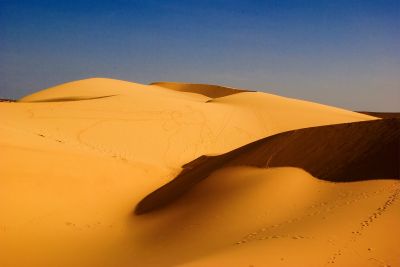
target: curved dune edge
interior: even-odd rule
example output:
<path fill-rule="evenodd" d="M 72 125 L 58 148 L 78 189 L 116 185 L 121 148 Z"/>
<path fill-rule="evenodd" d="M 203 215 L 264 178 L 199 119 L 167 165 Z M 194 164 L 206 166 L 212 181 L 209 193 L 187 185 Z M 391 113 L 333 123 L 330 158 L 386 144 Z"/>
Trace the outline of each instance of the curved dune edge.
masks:
<path fill-rule="evenodd" d="M 85 99 L 116 95 L 129 95 L 131 91 L 139 89 L 147 88 L 148 86 L 132 82 L 114 79 L 97 77 L 95 78 L 88 78 L 60 84 L 29 94 L 20 98 L 17 102 L 38 102 L 50 100 L 66 99 L 66 101 L 76 99 L 81 100 Z M 48 102 L 54 102 L 53 100 Z"/>
<path fill-rule="evenodd" d="M 239 89 L 216 85 L 200 84 L 185 83 L 171 82 L 154 82 L 149 84 L 181 92 L 185 92 L 201 94 L 208 97 L 213 98 L 217 98 L 244 92 L 254 92 L 254 91 Z"/>
<path fill-rule="evenodd" d="M 377 179 L 400 179 L 398 164 L 400 157 L 400 119 L 383 119 L 306 128 L 285 132 L 261 139 L 221 155 L 215 156 L 202 156 L 182 166 L 183 170 L 170 182 L 151 193 L 138 203 L 135 209 L 136 214 L 143 214 L 162 207 L 174 201 L 199 182 L 207 177 L 214 171 L 221 168 L 233 166 L 280 167 L 288 166 L 302 168 L 315 177 L 325 180 L 337 182 L 344 182 Z"/>
<path fill-rule="evenodd" d="M 36 100 L 22 100 L 16 102 L 33 103 L 52 102 L 66 102 L 75 101 L 94 100 L 99 99 L 112 97 L 118 95 L 107 95 L 103 96 L 92 97 L 86 96 L 78 96 L 62 97 L 52 98 Z"/>

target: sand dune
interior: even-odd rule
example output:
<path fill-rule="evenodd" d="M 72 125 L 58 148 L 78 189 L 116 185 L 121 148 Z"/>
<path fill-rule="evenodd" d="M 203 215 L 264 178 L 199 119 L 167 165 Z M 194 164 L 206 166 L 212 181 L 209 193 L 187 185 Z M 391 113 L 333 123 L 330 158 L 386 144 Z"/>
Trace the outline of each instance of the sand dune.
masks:
<path fill-rule="evenodd" d="M 400 214 L 396 211 L 400 208 L 399 191 L 400 182 L 387 180 L 347 183 L 335 183 L 318 180 L 301 170 L 292 168 L 277 168 L 263 169 L 251 167 L 235 167 L 222 169 L 214 173 L 172 205 L 156 212 L 143 215 L 143 220 L 148 222 L 155 233 L 151 236 L 150 231 L 142 238 L 156 242 L 173 247 L 165 253 L 172 253 L 169 265 L 196 266 L 359 266 L 374 266 L 379 264 L 397 266 L 398 262 L 399 229 L 397 227 Z M 188 245 L 178 252 L 174 252 L 174 247 L 178 247 Z M 150 262 L 156 266 L 161 262 L 153 258 Z M 166 231 L 172 235 L 161 238 Z"/>
<path fill-rule="evenodd" d="M 324 105 L 258 92 L 227 93 L 222 87 L 191 85 L 184 90 L 172 90 L 156 85 L 147 85 L 103 78 L 92 78 L 55 86 L 22 98 L 17 102 L 0 102 L 0 266 L 10 267 L 39 266 L 251 266 L 316 266 L 333 265 L 342 266 L 397 265 L 399 250 L 399 181 L 391 174 L 396 151 L 397 120 L 379 120 L 375 117 Z M 157 189 L 173 181 L 187 162 L 183 172 L 202 181 L 195 186 L 185 185 L 182 196 L 163 208 L 139 216 L 133 213 L 138 203 Z M 368 162 L 368 167 L 357 168 L 357 163 Z M 276 152 L 265 168 L 270 152 Z M 372 178 L 388 178 L 376 180 L 364 180 Z M 359 180 L 350 183 L 338 181 Z"/>
<path fill-rule="evenodd" d="M 139 203 L 136 209 L 136 214 L 141 214 L 163 206 L 177 198 L 196 184 L 207 177 L 214 171 L 220 168 L 232 166 L 281 167 L 285 166 L 302 168 L 317 178 L 332 181 L 352 181 L 374 179 L 400 179 L 400 173 L 399 163 L 400 159 L 400 119 L 387 119 L 380 120 L 331 125 L 301 129 L 282 133 L 256 141 L 222 155 L 216 156 L 202 156 L 184 165 L 181 173 L 169 183 L 152 193 Z"/>

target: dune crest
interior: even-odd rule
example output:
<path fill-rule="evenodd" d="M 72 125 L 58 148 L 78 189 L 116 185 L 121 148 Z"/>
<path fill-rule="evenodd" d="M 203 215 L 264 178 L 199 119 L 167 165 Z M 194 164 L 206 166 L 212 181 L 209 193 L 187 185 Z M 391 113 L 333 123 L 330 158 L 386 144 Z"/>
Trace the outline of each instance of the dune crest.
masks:
<path fill-rule="evenodd" d="M 58 101 L 58 99 L 77 100 L 90 99 L 94 99 L 108 96 L 129 94 L 129 90 L 137 90 L 138 88 L 145 87 L 144 85 L 126 81 L 104 78 L 86 78 L 88 79 L 79 80 L 61 84 L 40 91 L 26 96 L 18 100 L 20 102 L 51 102 Z"/>
<path fill-rule="evenodd" d="M 161 87 L 182 92 L 186 92 L 200 94 L 204 95 L 211 98 L 215 98 L 222 97 L 243 92 L 253 92 L 250 90 L 238 89 L 234 88 L 216 85 L 202 84 L 183 83 L 173 82 L 154 82 L 149 85 L 161 86 Z"/>
<path fill-rule="evenodd" d="M 115 96 L 117 95 L 106 95 L 104 96 L 91 97 L 85 96 L 78 96 L 62 97 L 50 98 L 34 100 L 29 101 L 25 100 L 23 102 L 39 103 L 42 102 L 61 102 L 76 101 L 89 100 L 93 100 L 111 97 Z"/>

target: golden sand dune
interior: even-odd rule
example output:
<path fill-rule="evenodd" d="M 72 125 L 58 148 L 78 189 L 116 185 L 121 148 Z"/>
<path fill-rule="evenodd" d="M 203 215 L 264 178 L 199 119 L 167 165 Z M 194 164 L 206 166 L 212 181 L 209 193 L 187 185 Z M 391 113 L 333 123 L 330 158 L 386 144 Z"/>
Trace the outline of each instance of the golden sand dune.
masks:
<path fill-rule="evenodd" d="M 16 102 L 0 102 L 0 267 L 46 266 L 167 266 L 185 265 L 194 266 L 369 266 L 398 264 L 399 230 L 399 182 L 393 179 L 363 180 L 374 177 L 357 177 L 358 182 L 342 183 L 323 181 L 318 175 L 330 175 L 329 170 L 337 170 L 329 161 L 344 165 L 338 154 L 351 162 L 362 162 L 361 151 L 368 159 L 375 159 L 390 144 L 398 132 L 391 127 L 396 121 L 379 120 L 375 117 L 309 102 L 259 92 L 219 93 L 215 86 L 207 87 L 218 94 L 217 98 L 193 92 L 208 91 L 191 84 L 191 90 L 168 90 L 162 87 L 101 78 L 94 78 L 59 85 L 25 97 Z M 220 155 L 245 148 L 251 143 L 279 139 L 286 139 L 292 141 L 284 147 L 279 141 L 271 149 L 267 144 L 261 151 L 238 154 L 224 164 L 214 166 L 203 180 L 169 205 L 139 216 L 134 214 L 135 206 L 152 192 L 173 180 L 184 164 L 204 155 Z M 292 136 L 282 132 L 340 123 L 352 123 L 349 131 L 337 131 L 326 143 L 311 134 L 301 134 L 304 130 L 299 130 Z M 270 150 L 279 151 L 269 162 L 270 169 L 240 165 L 244 162 L 265 162 L 264 154 Z M 289 156 L 291 165 L 305 169 L 286 167 L 285 160 L 290 151 L 295 148 L 299 157 Z M 348 180 L 346 168 L 339 168 L 342 172 L 332 172 L 338 180 Z M 336 137 L 341 140 L 347 136 L 349 140 L 328 151 Z M 329 137 L 334 133 L 327 129 L 323 134 Z M 313 162 L 323 172 L 314 172 Z M 298 138 L 305 142 L 296 146 Z M 308 152 L 301 155 L 299 148 Z M 379 174 L 386 169 L 377 168 Z"/>
<path fill-rule="evenodd" d="M 251 167 L 236 167 L 217 171 L 172 205 L 156 212 L 138 216 L 148 224 L 149 230 L 141 237 L 151 245 L 156 243 L 163 252 L 168 255 L 166 265 L 211 266 L 326 266 L 373 266 L 377 264 L 375 260 L 396 266 L 399 239 L 393 235 L 399 234 L 396 221 L 400 218 L 397 211 L 400 206 L 399 196 L 400 182 L 387 180 L 347 183 L 337 183 L 325 182 L 314 178 L 300 169 L 285 168 L 262 169 Z M 162 263 L 161 259 L 149 257 L 148 261 L 155 266 Z"/>
<path fill-rule="evenodd" d="M 158 211 L 158 217 L 167 216 L 166 213 L 177 213 L 181 216 L 174 220 L 182 230 L 178 232 L 183 236 L 189 231 L 193 233 L 190 243 L 190 248 L 180 252 L 184 253 L 192 248 L 204 253 L 183 262 L 179 266 L 343 266 L 397 266 L 399 262 L 398 255 L 400 242 L 398 225 L 400 204 L 400 181 L 378 180 L 365 182 L 339 183 L 327 182 L 315 179 L 305 172 L 298 169 L 284 168 L 261 169 L 252 167 L 236 167 L 217 171 L 168 208 Z M 148 217 L 156 220 L 156 214 Z M 203 247 L 210 249 L 205 252 Z"/>
<path fill-rule="evenodd" d="M 180 174 L 170 182 L 152 193 L 139 203 L 136 209 L 138 215 L 166 205 L 190 189 L 199 182 L 207 177 L 214 171 L 223 167 L 238 166 L 253 166 L 262 168 L 281 167 L 287 166 L 301 168 L 307 171 L 312 175 L 321 179 L 332 181 L 351 181 L 375 179 L 400 179 L 400 172 L 399 164 L 400 160 L 400 119 L 386 119 L 306 128 L 282 133 L 259 140 L 224 154 L 216 156 L 202 156 L 184 165 Z"/>

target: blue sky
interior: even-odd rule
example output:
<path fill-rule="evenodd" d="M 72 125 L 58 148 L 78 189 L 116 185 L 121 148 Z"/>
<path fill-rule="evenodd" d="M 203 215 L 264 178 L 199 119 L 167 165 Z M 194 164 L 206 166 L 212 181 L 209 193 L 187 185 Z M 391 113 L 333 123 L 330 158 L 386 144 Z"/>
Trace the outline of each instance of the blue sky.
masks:
<path fill-rule="evenodd" d="M 264 91 L 356 110 L 400 111 L 400 15 L 400 1 L 354 1 L 350 0 L 284 1 L 187 0 L 175 1 L 148 0 L 144 1 L 73 1 L 41 0 L 35 1 L 0 1 L 0 97 L 17 98 L 35 91 L 64 82 L 91 77 L 106 77 L 146 83 L 162 80 L 220 84 Z"/>

